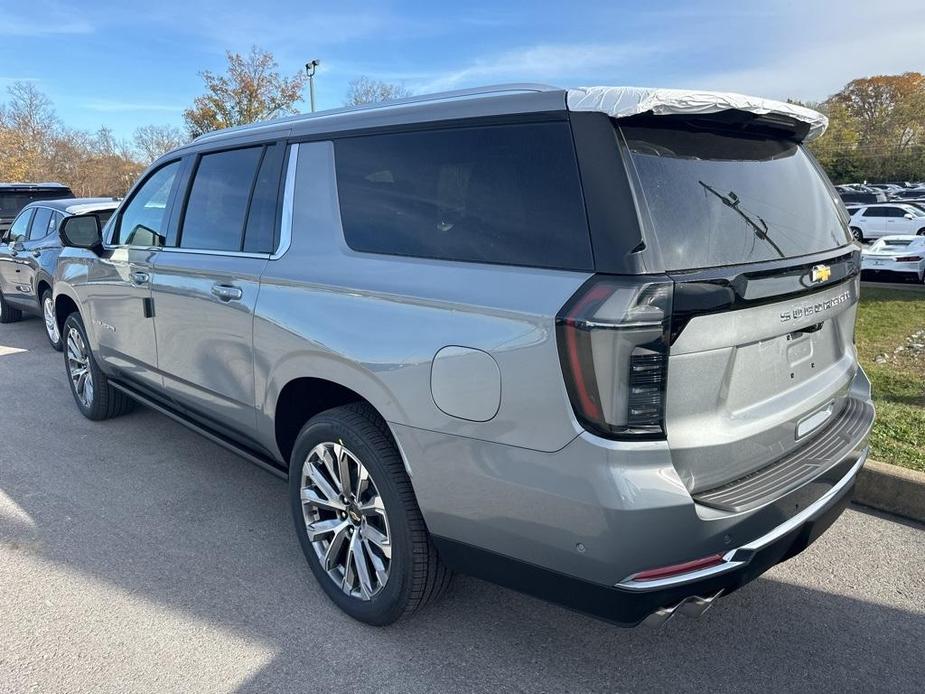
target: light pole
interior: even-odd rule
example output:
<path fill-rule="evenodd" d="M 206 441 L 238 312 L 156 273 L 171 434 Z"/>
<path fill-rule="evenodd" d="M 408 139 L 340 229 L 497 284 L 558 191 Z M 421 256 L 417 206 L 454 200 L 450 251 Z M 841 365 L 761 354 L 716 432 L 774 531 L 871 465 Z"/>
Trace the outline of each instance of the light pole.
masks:
<path fill-rule="evenodd" d="M 309 79 L 310 101 L 310 106 L 311 112 L 315 112 L 315 100 L 314 77 L 317 66 L 321 63 L 318 59 L 312 59 L 310 62 L 306 63 L 305 68 Z"/>

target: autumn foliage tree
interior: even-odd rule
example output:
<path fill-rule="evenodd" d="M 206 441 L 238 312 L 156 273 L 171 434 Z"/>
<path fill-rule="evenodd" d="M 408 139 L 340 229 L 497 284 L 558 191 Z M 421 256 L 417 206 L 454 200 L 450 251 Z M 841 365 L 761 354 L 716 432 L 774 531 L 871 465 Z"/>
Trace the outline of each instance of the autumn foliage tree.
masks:
<path fill-rule="evenodd" d="M 224 74 L 216 74 L 208 70 L 200 73 L 206 88 L 206 93 L 196 98 L 192 107 L 185 110 L 183 115 L 189 135 L 193 137 L 218 129 L 265 120 L 297 112 L 296 104 L 301 98 L 308 75 L 301 71 L 288 78 L 281 75 L 271 53 L 253 46 L 247 55 L 226 51 L 227 67 Z"/>
<path fill-rule="evenodd" d="M 812 144 L 812 149 L 831 177 L 838 182 L 847 181 L 925 180 L 925 75 L 917 72 L 908 72 L 898 75 L 884 75 L 854 79 L 817 107 L 829 116 L 830 126 L 826 133 Z"/>
<path fill-rule="evenodd" d="M 54 181 L 65 183 L 79 196 L 122 196 L 163 146 L 173 147 L 183 142 L 169 137 L 182 135 L 176 128 L 164 130 L 159 126 L 143 126 L 136 134 L 137 147 L 117 138 L 106 127 L 90 132 L 66 127 L 58 117 L 50 100 L 33 82 L 14 82 L 7 90 L 7 102 L 0 105 L 0 180 L 37 182 Z"/>

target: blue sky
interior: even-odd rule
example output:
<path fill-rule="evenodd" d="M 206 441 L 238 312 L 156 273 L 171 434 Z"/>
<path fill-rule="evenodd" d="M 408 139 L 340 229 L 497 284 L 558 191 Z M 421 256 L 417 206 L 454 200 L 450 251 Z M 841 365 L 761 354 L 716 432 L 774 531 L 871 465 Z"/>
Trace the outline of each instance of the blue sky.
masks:
<path fill-rule="evenodd" d="M 57 0 L 0 0 L 0 90 L 16 79 L 34 80 L 53 100 L 59 115 L 69 126 L 90 129 L 109 125 L 119 137 L 129 137 L 136 126 L 152 123 L 182 124 L 181 112 L 202 89 L 198 71 L 223 69 L 225 49 L 245 51 L 254 43 L 273 52 L 284 71 L 295 72 L 312 56 L 322 60 L 317 79 L 318 108 L 340 107 L 350 80 L 362 75 L 398 82 L 417 92 L 513 81 L 543 81 L 561 85 L 628 84 L 733 90 L 780 98 L 822 99 L 853 77 L 925 69 L 925 18 L 920 1 L 823 0 L 740 2 L 675 2 L 666 0 L 590 2 L 547 0 L 540 2 L 384 2 L 260 0 L 244 3 L 231 0 L 86 0 L 70 3 Z"/>

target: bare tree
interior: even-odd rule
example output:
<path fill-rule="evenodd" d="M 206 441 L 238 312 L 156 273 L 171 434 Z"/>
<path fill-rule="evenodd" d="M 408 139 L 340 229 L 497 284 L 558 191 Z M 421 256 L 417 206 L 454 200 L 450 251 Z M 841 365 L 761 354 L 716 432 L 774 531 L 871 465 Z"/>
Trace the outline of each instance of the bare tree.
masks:
<path fill-rule="evenodd" d="M 65 128 L 57 118 L 50 100 L 32 83 L 14 83 L 8 90 L 10 98 L 8 103 L 0 108 L 0 170 L 4 179 L 37 181 L 54 180 L 66 183 L 79 196 L 122 196 L 144 167 L 128 143 L 116 138 L 110 130 L 103 128 L 94 133 Z"/>
<path fill-rule="evenodd" d="M 5 139 L 9 144 L 9 148 L 4 153 L 5 157 L 16 164 L 16 168 L 21 172 L 21 177 L 36 180 L 40 179 L 42 165 L 46 160 L 53 140 L 60 130 L 61 126 L 50 101 L 47 96 L 40 91 L 33 82 L 19 81 L 10 85 L 7 89 L 9 100 L 3 112 L 3 124 L 7 132 Z"/>
<path fill-rule="evenodd" d="M 184 111 L 184 118 L 190 136 L 195 137 L 212 130 L 269 119 L 297 112 L 296 104 L 301 98 L 307 75 L 301 71 L 289 78 L 283 76 L 277 71 L 278 66 L 270 52 L 252 46 L 250 53 L 245 56 L 230 51 L 226 53 L 228 64 L 225 74 L 220 75 L 207 71 L 200 73 L 206 88 L 206 93 L 196 98 L 192 106 Z"/>
<path fill-rule="evenodd" d="M 164 154 L 184 144 L 186 139 L 179 128 L 168 125 L 147 125 L 137 128 L 134 132 L 133 138 L 135 147 L 145 162 L 150 163 Z"/>
<path fill-rule="evenodd" d="M 346 106 L 354 106 L 391 100 L 411 96 L 411 91 L 401 85 L 372 79 L 362 76 L 350 82 L 345 102 Z"/>
<path fill-rule="evenodd" d="M 16 81 L 8 87 L 9 102 L 5 110 L 7 120 L 10 126 L 19 132 L 25 137 L 35 140 L 39 140 L 53 133 L 60 127 L 60 123 L 49 98 L 37 88 L 34 82 L 26 81 Z"/>

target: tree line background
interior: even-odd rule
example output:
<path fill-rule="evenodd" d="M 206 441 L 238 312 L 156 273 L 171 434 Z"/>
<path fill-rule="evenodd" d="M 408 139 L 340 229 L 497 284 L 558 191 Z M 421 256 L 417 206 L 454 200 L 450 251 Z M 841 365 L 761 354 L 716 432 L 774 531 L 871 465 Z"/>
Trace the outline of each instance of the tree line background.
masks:
<path fill-rule="evenodd" d="M 141 173 L 155 158 L 208 131 L 297 113 L 308 79 L 303 71 L 288 76 L 281 74 L 271 53 L 255 47 L 245 54 L 228 52 L 225 73 L 201 72 L 205 90 L 183 114 L 185 130 L 173 126 L 152 124 L 138 127 L 130 139 L 118 139 L 105 126 L 93 133 L 68 127 L 59 118 L 50 99 L 32 82 L 15 82 L 6 89 L 6 102 L 0 102 L 0 181 L 56 181 L 68 184 L 77 196 L 122 196 Z M 925 76 L 914 71 L 902 74 L 855 79 L 823 102 L 803 104 L 824 112 L 831 120 L 827 132 L 809 146 L 834 182 L 925 180 Z M 351 83 L 343 103 L 350 106 L 409 96 L 411 91 L 400 85 L 360 77 Z"/>

